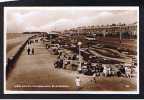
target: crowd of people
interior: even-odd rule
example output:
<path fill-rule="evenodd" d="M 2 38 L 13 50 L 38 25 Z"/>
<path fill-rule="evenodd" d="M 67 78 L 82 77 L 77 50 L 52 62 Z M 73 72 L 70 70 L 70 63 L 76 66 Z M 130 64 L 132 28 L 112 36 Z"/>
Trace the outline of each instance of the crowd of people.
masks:
<path fill-rule="evenodd" d="M 82 60 L 79 62 L 79 56 L 76 54 L 65 54 L 61 52 L 58 55 L 58 57 L 55 63 L 54 64 L 55 68 L 71 69 L 73 70 L 74 69 L 80 73 L 87 75 L 91 75 L 95 74 L 95 76 L 103 76 L 108 77 L 115 76 L 122 77 L 120 76 L 131 78 L 133 73 L 134 73 L 134 66 L 130 65 L 120 64 L 110 64 L 94 63 L 89 62 L 91 61 L 86 61 Z M 79 64 L 80 62 L 81 64 L 81 68 L 79 68 Z"/>
<path fill-rule="evenodd" d="M 34 45 L 35 42 L 39 42 L 36 40 L 29 40 L 27 43 L 26 48 L 28 56 L 29 55 L 34 55 L 35 52 Z"/>

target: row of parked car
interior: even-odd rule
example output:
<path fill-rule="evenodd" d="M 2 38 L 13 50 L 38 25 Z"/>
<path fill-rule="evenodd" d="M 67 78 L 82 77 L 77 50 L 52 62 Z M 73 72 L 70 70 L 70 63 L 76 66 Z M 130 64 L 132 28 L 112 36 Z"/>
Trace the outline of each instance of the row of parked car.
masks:
<path fill-rule="evenodd" d="M 56 62 L 54 64 L 55 68 L 63 68 L 67 69 L 66 68 L 73 70 L 77 70 L 79 73 L 87 75 L 93 75 L 95 72 L 98 76 L 101 75 L 105 74 L 104 71 L 105 70 L 104 67 L 105 65 L 108 69 L 108 74 L 106 75 L 110 76 L 114 75 L 121 76 L 125 74 L 125 70 L 124 68 L 125 66 L 120 62 L 116 62 L 118 61 L 106 59 L 102 57 L 98 57 L 94 55 L 90 52 L 88 48 L 81 48 L 80 51 L 82 58 L 81 64 L 81 68 L 79 68 L 79 63 L 78 59 L 73 59 L 73 57 L 68 57 L 67 61 L 64 59 L 66 59 L 65 57 L 61 58 L 59 57 L 61 54 L 61 53 L 64 49 L 72 51 L 73 56 L 79 55 L 78 54 L 78 50 L 79 50 L 76 44 L 62 44 L 64 45 L 57 43 L 50 43 L 50 41 L 49 40 L 45 40 L 45 42 L 44 42 L 47 48 L 52 49 L 54 53 L 52 54 L 58 55 L 58 58 Z M 77 63 L 72 63 L 76 61 L 77 60 Z M 69 67 L 70 68 L 66 67 L 67 66 L 70 65 Z"/>

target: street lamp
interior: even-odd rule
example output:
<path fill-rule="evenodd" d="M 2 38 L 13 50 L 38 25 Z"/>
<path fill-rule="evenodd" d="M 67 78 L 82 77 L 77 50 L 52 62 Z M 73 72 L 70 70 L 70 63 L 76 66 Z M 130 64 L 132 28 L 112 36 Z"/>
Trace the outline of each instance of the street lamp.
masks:
<path fill-rule="evenodd" d="M 82 43 L 80 42 L 78 42 L 79 47 Z"/>
<path fill-rule="evenodd" d="M 122 40 L 122 32 L 120 32 L 120 44 Z"/>
<path fill-rule="evenodd" d="M 51 34 L 49 34 L 50 44 L 51 47 Z"/>
<path fill-rule="evenodd" d="M 81 56 L 80 51 L 80 47 L 82 44 L 82 42 L 78 42 L 79 50 L 79 69 L 81 69 L 81 63 L 80 54 Z"/>

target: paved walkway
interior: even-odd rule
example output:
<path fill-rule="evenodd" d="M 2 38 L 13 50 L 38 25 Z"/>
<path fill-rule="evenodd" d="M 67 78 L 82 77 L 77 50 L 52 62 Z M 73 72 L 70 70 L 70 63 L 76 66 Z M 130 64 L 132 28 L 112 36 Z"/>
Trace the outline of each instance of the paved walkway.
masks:
<path fill-rule="evenodd" d="M 67 70 L 66 73 L 64 70 L 60 69 L 55 69 L 53 65 L 53 63 L 56 59 L 56 56 L 50 54 L 47 49 L 45 49 L 44 45 L 43 45 L 40 43 L 36 44 L 34 44 L 35 51 L 35 55 L 27 55 L 26 49 L 24 52 L 23 52 L 16 65 L 7 81 L 7 89 L 12 90 L 34 90 L 49 90 L 53 89 L 48 87 L 46 88 L 22 88 L 14 88 L 18 85 L 41 85 L 45 86 L 58 85 L 62 85 L 66 87 L 67 88 L 55 88 L 55 90 L 74 90 L 75 88 L 75 84 L 74 80 L 77 74 L 75 73 L 77 72 L 72 72 Z"/>
<path fill-rule="evenodd" d="M 15 67 L 10 74 L 9 77 L 6 82 L 7 90 L 19 90 L 36 91 L 34 90 L 41 91 L 51 91 L 51 90 L 56 91 L 60 91 L 62 90 L 67 91 L 71 90 L 69 91 L 77 90 L 75 84 L 75 79 L 78 74 L 76 73 L 78 72 L 68 70 L 60 69 L 55 69 L 53 65 L 53 63 L 56 59 L 56 57 L 55 55 L 51 55 L 49 52 L 42 43 L 35 43 L 34 45 L 35 51 L 35 55 L 27 55 L 26 49 L 24 52 L 23 52 L 16 64 Z M 101 91 L 110 90 L 135 90 L 136 87 L 128 81 L 126 81 L 127 79 L 115 77 L 111 78 L 107 78 L 103 77 L 97 78 L 97 83 L 92 82 L 92 77 L 81 74 L 79 74 L 81 81 L 81 86 L 82 86 L 81 90 L 85 90 L 89 91 L 94 90 L 98 91 L 103 90 Z M 127 86 L 128 85 L 127 89 L 125 86 Z"/>

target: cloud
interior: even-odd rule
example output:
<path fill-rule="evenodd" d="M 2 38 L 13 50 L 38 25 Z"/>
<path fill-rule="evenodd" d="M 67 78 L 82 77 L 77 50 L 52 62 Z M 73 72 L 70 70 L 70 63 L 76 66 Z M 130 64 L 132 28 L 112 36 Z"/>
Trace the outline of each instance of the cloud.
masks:
<path fill-rule="evenodd" d="M 82 10 L 76 9 L 71 9 L 67 8 L 63 9 L 51 9 L 53 8 L 47 9 L 19 9 L 19 7 L 15 8 L 17 9 L 11 8 L 12 9 L 7 9 L 6 15 L 7 25 L 7 33 L 17 33 L 27 31 L 43 31 L 48 32 L 52 30 L 62 30 L 69 29 L 75 27 L 81 26 L 96 25 L 100 25 L 104 24 L 104 25 L 108 24 L 117 23 L 124 23 L 129 24 L 137 21 L 137 14 L 136 10 L 98 10 L 96 9 L 92 10 L 80 9 Z"/>

